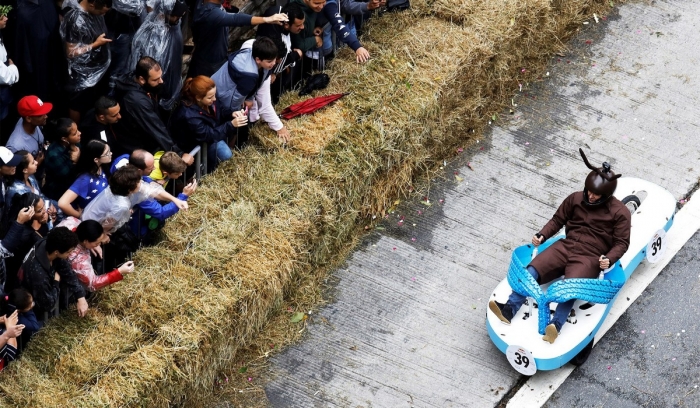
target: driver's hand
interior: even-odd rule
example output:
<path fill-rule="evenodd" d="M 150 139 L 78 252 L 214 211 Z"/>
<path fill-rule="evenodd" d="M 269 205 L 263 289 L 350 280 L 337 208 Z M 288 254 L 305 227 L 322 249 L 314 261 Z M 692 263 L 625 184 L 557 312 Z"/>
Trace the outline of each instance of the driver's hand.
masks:
<path fill-rule="evenodd" d="M 608 269 L 610 266 L 610 261 L 605 255 L 601 255 L 599 259 L 599 265 L 601 269 Z"/>
<path fill-rule="evenodd" d="M 537 234 L 532 237 L 532 241 L 533 245 L 537 246 L 541 244 L 544 240 L 544 236 L 540 235 L 539 238 Z"/>

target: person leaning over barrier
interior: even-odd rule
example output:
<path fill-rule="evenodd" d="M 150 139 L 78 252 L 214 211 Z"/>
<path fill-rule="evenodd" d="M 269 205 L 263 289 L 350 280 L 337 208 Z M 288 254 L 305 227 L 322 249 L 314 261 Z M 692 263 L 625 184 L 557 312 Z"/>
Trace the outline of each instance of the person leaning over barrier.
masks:
<path fill-rule="evenodd" d="M 590 165 L 582 151 L 580 151 L 585 163 L 593 170 L 587 176 L 583 190 L 571 194 L 564 200 L 550 221 L 531 240 L 536 247 L 553 236 L 564 226 L 566 237 L 553 243 L 549 248 L 533 258 L 527 270 L 539 284 L 545 284 L 559 277 L 572 278 L 597 278 L 601 270 L 607 269 L 623 256 L 629 246 L 631 227 L 631 213 L 622 202 L 613 196 L 620 175 L 615 175 L 608 163 L 603 163 L 603 167 L 595 168 Z M 491 300 L 488 307 L 502 322 L 509 324 L 527 298 L 513 291 L 505 304 Z M 554 315 L 546 329 L 543 340 L 554 343 L 574 304 L 575 298 L 566 302 L 558 304 Z"/>
<path fill-rule="evenodd" d="M 195 77 L 200 75 L 211 76 L 227 61 L 229 42 L 229 27 L 253 26 L 263 24 L 274 24 L 281 25 L 289 19 L 283 13 L 264 17 L 253 16 L 241 13 L 228 13 L 222 6 L 222 0 L 197 0 L 192 19 L 192 40 L 195 46 L 192 54 L 187 77 Z"/>
<path fill-rule="evenodd" d="M 278 52 L 276 45 L 270 38 L 263 37 L 253 43 L 252 48 L 242 48 L 230 55 L 227 63 L 218 70 L 211 78 L 214 82 L 216 87 L 216 99 L 220 102 L 221 110 L 221 116 L 225 118 L 235 116 L 238 111 L 247 116 L 248 110 L 254 105 L 254 96 L 268 77 L 271 69 L 275 66 Z M 236 134 L 235 147 L 242 148 L 247 142 L 249 132 L 247 127 L 239 127 Z M 234 145 L 233 141 L 229 139 L 229 146 Z"/>
<path fill-rule="evenodd" d="M 256 34 L 256 38 L 268 37 L 274 41 L 283 43 L 283 48 L 278 50 L 281 55 L 278 61 L 274 67 L 270 76 L 271 90 L 272 103 L 277 104 L 279 97 L 282 93 L 295 87 L 302 78 L 295 78 L 292 74 L 292 68 L 302 61 L 303 57 L 303 53 L 300 49 L 292 47 L 291 38 L 291 34 L 298 34 L 304 29 L 305 19 L 305 15 L 299 4 L 293 3 L 287 3 L 284 7 L 276 6 L 271 6 L 265 11 L 264 16 L 271 16 L 278 13 L 283 13 L 287 15 L 290 20 L 281 26 L 273 25 L 264 25 L 259 27 Z"/>
<path fill-rule="evenodd" d="M 124 275 L 134 271 L 134 263 L 131 261 L 126 262 L 117 268 L 105 273 L 98 275 L 93 268 L 91 256 L 91 252 L 97 252 L 101 256 L 101 244 L 105 243 L 109 240 L 102 227 L 99 222 L 92 220 L 87 220 L 83 222 L 73 217 L 68 217 L 58 225 L 64 226 L 74 231 L 78 237 L 79 243 L 70 254 L 67 259 L 82 285 L 90 292 L 94 292 L 114 283 L 121 281 Z"/>
<path fill-rule="evenodd" d="M 172 216 L 178 212 L 179 208 L 173 203 L 162 204 L 152 197 L 135 204 L 133 208 L 133 213 L 129 223 L 131 230 L 141 241 L 145 245 L 149 245 L 154 237 L 154 232 L 163 226 L 166 219 Z M 177 155 L 172 152 L 167 152 L 159 161 L 159 166 L 168 173 L 179 177 L 185 169 L 186 165 Z M 182 193 L 178 194 L 177 198 L 183 201 L 187 201 L 190 196 L 196 191 L 198 181 L 194 180 L 183 188 Z M 150 178 L 149 173 L 143 173 L 142 177 L 144 182 L 158 184 Z"/>

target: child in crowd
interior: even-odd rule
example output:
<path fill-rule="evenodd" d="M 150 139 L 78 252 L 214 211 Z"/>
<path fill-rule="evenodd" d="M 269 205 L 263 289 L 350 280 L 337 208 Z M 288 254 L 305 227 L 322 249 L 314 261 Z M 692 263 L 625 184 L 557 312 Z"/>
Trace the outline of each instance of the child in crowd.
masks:
<path fill-rule="evenodd" d="M 154 169 L 149 176 L 151 179 L 165 188 L 170 180 L 175 180 L 181 177 L 188 165 L 174 152 L 165 152 L 159 151 L 154 156 Z"/>
<path fill-rule="evenodd" d="M 18 324 L 23 325 L 24 328 L 17 344 L 18 353 L 21 353 L 31 339 L 31 337 L 43 327 L 43 323 L 38 321 L 34 312 L 33 313 L 34 301 L 32 296 L 25 288 L 17 288 L 8 295 L 8 303 L 16 308 L 18 315 Z"/>
<path fill-rule="evenodd" d="M 53 200 L 58 201 L 66 190 L 68 190 L 77 175 L 76 172 L 76 167 L 80 154 L 80 147 L 81 133 L 78 129 L 76 124 L 73 120 L 66 118 L 62 118 L 51 122 L 52 133 L 50 133 L 52 142 L 47 150 L 45 163 L 46 177 L 44 188 L 44 194 L 49 198 Z"/>

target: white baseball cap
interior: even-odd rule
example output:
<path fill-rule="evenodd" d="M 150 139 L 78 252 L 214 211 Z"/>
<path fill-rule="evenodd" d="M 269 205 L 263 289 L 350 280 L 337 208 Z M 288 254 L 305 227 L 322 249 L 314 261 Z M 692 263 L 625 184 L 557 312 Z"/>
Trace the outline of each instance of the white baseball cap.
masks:
<path fill-rule="evenodd" d="M 0 145 L 0 165 L 14 167 L 18 165 L 22 161 L 22 156 L 17 155 L 12 152 L 6 147 Z"/>

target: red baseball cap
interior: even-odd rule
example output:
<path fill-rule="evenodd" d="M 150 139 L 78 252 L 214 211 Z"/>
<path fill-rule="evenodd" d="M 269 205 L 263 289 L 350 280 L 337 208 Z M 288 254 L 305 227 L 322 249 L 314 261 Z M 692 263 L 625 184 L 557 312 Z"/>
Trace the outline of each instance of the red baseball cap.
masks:
<path fill-rule="evenodd" d="M 17 108 L 18 112 L 22 117 L 33 116 L 40 116 L 48 114 L 52 110 L 53 106 L 52 103 L 44 102 L 36 96 L 30 95 L 22 98 L 18 103 Z"/>

